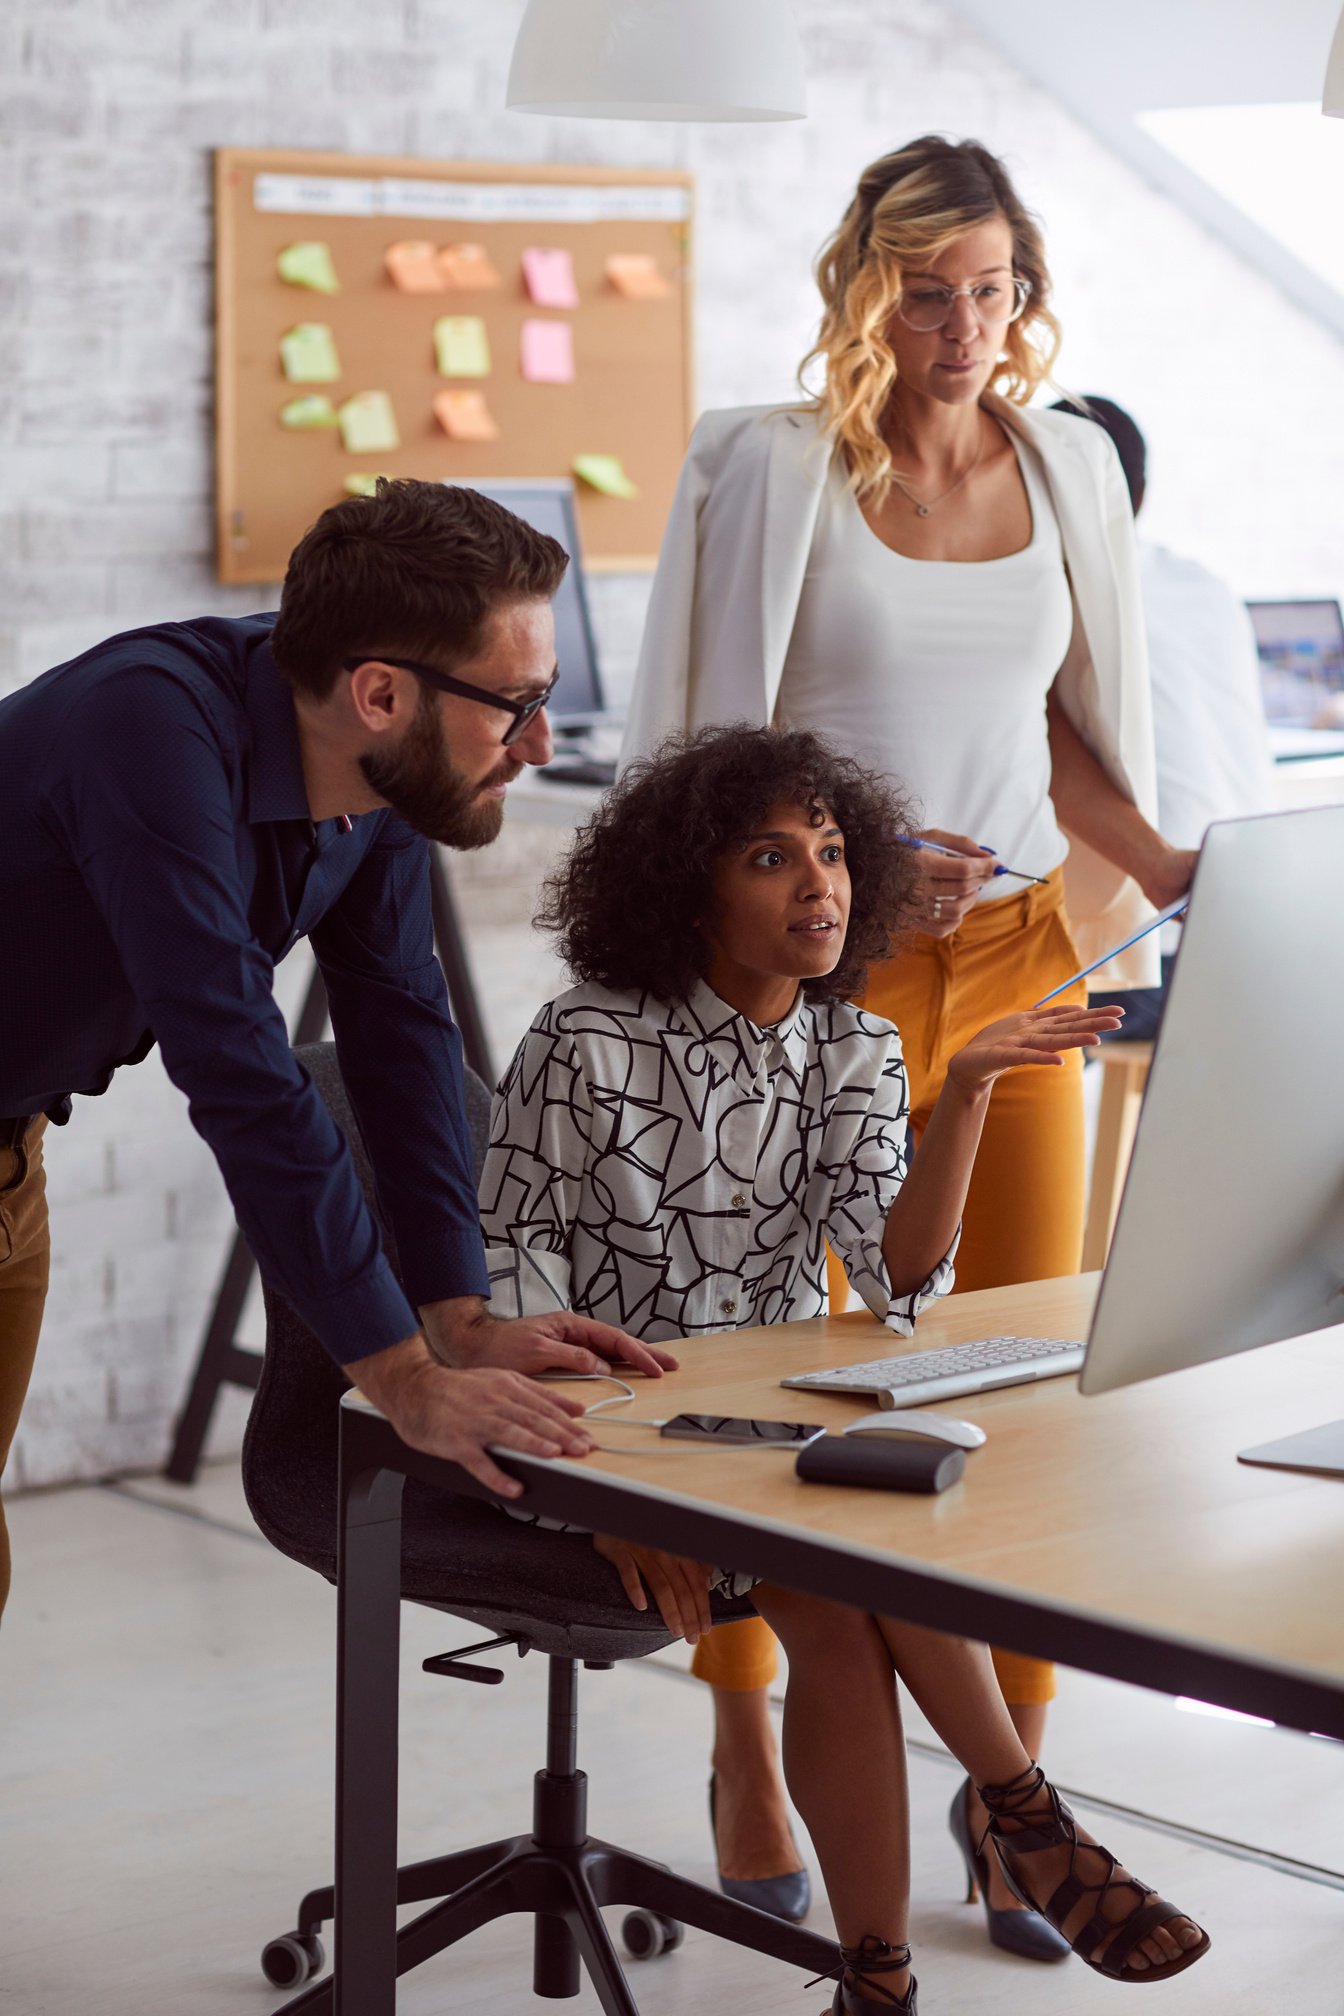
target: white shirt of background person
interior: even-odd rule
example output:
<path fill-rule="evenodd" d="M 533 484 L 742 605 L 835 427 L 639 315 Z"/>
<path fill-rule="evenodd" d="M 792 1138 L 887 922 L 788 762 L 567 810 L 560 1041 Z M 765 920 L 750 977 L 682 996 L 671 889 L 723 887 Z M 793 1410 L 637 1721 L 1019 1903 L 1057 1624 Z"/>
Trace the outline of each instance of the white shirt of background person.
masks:
<path fill-rule="evenodd" d="M 1158 828 L 1174 847 L 1199 847 L 1210 822 L 1271 811 L 1276 803 L 1274 769 L 1261 693 L 1259 663 L 1249 614 L 1230 589 L 1204 566 L 1158 545 L 1140 540 L 1140 575 L 1150 664 L 1158 781 Z M 1180 941 L 1178 924 L 1162 932 L 1162 952 L 1169 955 Z"/>

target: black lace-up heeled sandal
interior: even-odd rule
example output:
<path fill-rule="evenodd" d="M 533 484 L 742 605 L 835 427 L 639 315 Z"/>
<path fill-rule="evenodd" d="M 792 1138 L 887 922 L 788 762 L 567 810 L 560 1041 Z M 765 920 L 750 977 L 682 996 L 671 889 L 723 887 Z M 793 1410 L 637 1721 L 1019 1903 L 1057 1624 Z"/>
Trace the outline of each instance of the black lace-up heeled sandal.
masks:
<path fill-rule="evenodd" d="M 1119 1982 L 1144 1983 L 1166 1980 L 1196 1962 L 1210 1947 L 1209 1937 L 1201 1929 L 1199 1943 L 1171 1959 L 1136 1970 L 1127 1964 L 1135 1949 L 1158 1928 L 1188 1914 L 1133 1877 L 1119 1874 L 1118 1860 L 1100 1844 L 1081 1842 L 1073 1813 L 1034 1763 L 1005 1785 L 977 1788 L 989 1818 L 985 1838 L 992 1838 L 1008 1885 L 1029 1909 L 1038 1912 L 1069 1941 L 1075 1954 L 1100 1975 Z M 1045 1902 L 1029 1892 L 1024 1865 L 1033 1853 L 1069 1847 L 1068 1871 Z M 1085 1902 L 1092 1907 L 1072 1936 L 1064 1929 Z M 1106 1910 L 1108 1900 L 1123 1900 L 1127 1895 L 1132 1901 L 1127 1911 Z M 1102 1872 L 1092 1879 L 1081 1872 L 1090 1868 Z"/>
<path fill-rule="evenodd" d="M 840 1947 L 844 1967 L 835 1988 L 830 2016 L 890 2016 L 894 2010 L 902 2016 L 917 2016 L 917 1982 L 912 1974 L 903 1995 L 885 1985 L 878 1977 L 909 1968 L 912 1952 L 908 1945 L 893 1946 L 883 1939 L 868 1934 L 856 1948 Z M 808 1983 L 809 1988 L 830 1977 L 821 1976 Z"/>

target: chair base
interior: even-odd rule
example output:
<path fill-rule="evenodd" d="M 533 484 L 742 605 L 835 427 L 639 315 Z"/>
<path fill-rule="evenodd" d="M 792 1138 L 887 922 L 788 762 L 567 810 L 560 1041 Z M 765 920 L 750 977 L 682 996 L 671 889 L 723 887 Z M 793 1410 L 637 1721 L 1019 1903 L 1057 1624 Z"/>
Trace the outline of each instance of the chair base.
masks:
<path fill-rule="evenodd" d="M 575 1767 L 575 1661 L 550 1656 L 548 1767 L 535 1775 L 532 1832 L 406 1866 L 397 1872 L 397 1905 L 441 1900 L 397 1932 L 396 1957 L 398 1978 L 498 1917 L 524 1912 L 534 1917 L 533 1991 L 539 1998 L 562 1999 L 579 1994 L 582 1968 L 588 1971 L 605 2016 L 638 2016 L 637 2006 L 600 1911 L 603 1906 L 622 1905 L 699 1929 L 817 1975 L 837 1975 L 841 1955 L 836 1943 L 676 1875 L 666 1866 L 587 1834 L 587 1777 Z M 332 1978 L 308 1986 L 283 2006 L 276 2016 L 332 2016 L 336 1983 Z M 310 1891 L 299 1909 L 297 1939 L 310 1941 L 335 1911 L 333 1887 Z"/>
<path fill-rule="evenodd" d="M 398 1904 L 443 1899 L 399 1931 L 397 1942 L 398 1977 L 491 1921 L 513 1913 L 534 1915 L 533 1992 L 542 1999 L 561 1999 L 579 1994 L 581 1965 L 587 1971 L 606 2016 L 638 2016 L 638 2008 L 599 1909 L 607 1904 L 640 1907 L 815 1973 L 831 1972 L 840 1962 L 834 1942 L 723 1897 L 641 1856 L 594 1838 L 575 1846 L 543 1847 L 529 1834 L 409 1866 L 398 1874 Z M 329 1979 L 311 1985 L 285 2005 L 278 2016 L 330 2016 L 335 1984 Z M 299 1914 L 299 1932 L 310 1937 L 333 1912 L 333 1891 L 329 1887 L 306 1896 Z"/>

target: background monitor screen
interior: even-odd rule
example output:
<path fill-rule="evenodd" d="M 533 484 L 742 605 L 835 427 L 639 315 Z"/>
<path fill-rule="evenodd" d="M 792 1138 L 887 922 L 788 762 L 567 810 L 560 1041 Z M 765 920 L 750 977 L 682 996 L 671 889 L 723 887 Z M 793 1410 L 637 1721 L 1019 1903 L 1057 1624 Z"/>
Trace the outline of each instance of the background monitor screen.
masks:
<path fill-rule="evenodd" d="M 1291 602 L 1251 602 L 1247 604 L 1256 637 L 1266 718 L 1272 724 L 1315 729 L 1344 727 L 1344 621 L 1338 600 L 1323 599 Z"/>
<path fill-rule="evenodd" d="M 497 480 L 465 485 L 505 506 L 539 531 L 558 540 L 571 560 L 554 602 L 559 681 L 547 711 L 558 724 L 588 722 L 603 714 L 604 706 L 582 564 L 572 483 L 565 479 Z"/>

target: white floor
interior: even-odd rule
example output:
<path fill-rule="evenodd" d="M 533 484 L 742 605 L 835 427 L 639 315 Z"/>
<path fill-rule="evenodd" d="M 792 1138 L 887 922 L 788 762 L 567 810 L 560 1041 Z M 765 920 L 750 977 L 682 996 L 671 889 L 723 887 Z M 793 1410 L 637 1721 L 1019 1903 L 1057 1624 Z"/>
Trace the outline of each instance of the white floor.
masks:
<path fill-rule="evenodd" d="M 272 1552 L 250 1526 L 232 1466 L 216 1465 L 190 1493 L 153 1481 L 36 1494 L 11 1504 L 16 1587 L 0 1645 L 0 2009 L 11 2016 L 262 2016 L 285 2000 L 264 1985 L 256 1961 L 264 1940 L 291 1927 L 298 1895 L 330 1871 L 333 1594 L 322 1582 Z M 1050 1763 L 1064 1785 L 1178 1825 L 1344 1872 L 1344 1747 L 1178 1711 L 1162 1698 L 1068 1674 L 1054 1724 Z M 1344 1873 L 1332 1888 L 1100 1811 L 1083 1796 L 1084 1817 L 1134 1865 L 1208 1923 L 1215 1951 L 1195 1969 L 1154 1993 L 1174 2016 L 1341 2016 Z M 447 1619 L 408 1609 L 404 1628 L 402 1845 L 406 1859 L 522 1828 L 542 1744 L 544 1662 L 511 1660 L 504 1688 L 475 1688 L 423 1676 L 419 1660 L 464 1640 Z M 704 1808 L 706 1703 L 676 1652 L 584 1678 L 581 1741 L 595 1831 L 639 1846 L 706 1882 L 714 1878 Z M 926 2016 L 1067 2016 L 1108 2006 L 1116 1991 L 1073 1962 L 1049 1970 L 992 1954 L 976 1911 L 964 1907 L 944 1814 L 957 1777 L 948 1759 L 920 1746 L 911 1767 L 917 1859 L 914 1934 Z M 646 2016 L 695 2011 L 818 2011 L 826 1997 L 790 1971 L 690 1934 L 682 1951 L 631 1971 Z M 489 1929 L 403 1983 L 398 2008 L 408 2016 L 494 2016 L 531 2007 L 527 1930 L 514 1921 Z M 571 2007 L 597 2009 L 587 1989 Z"/>

